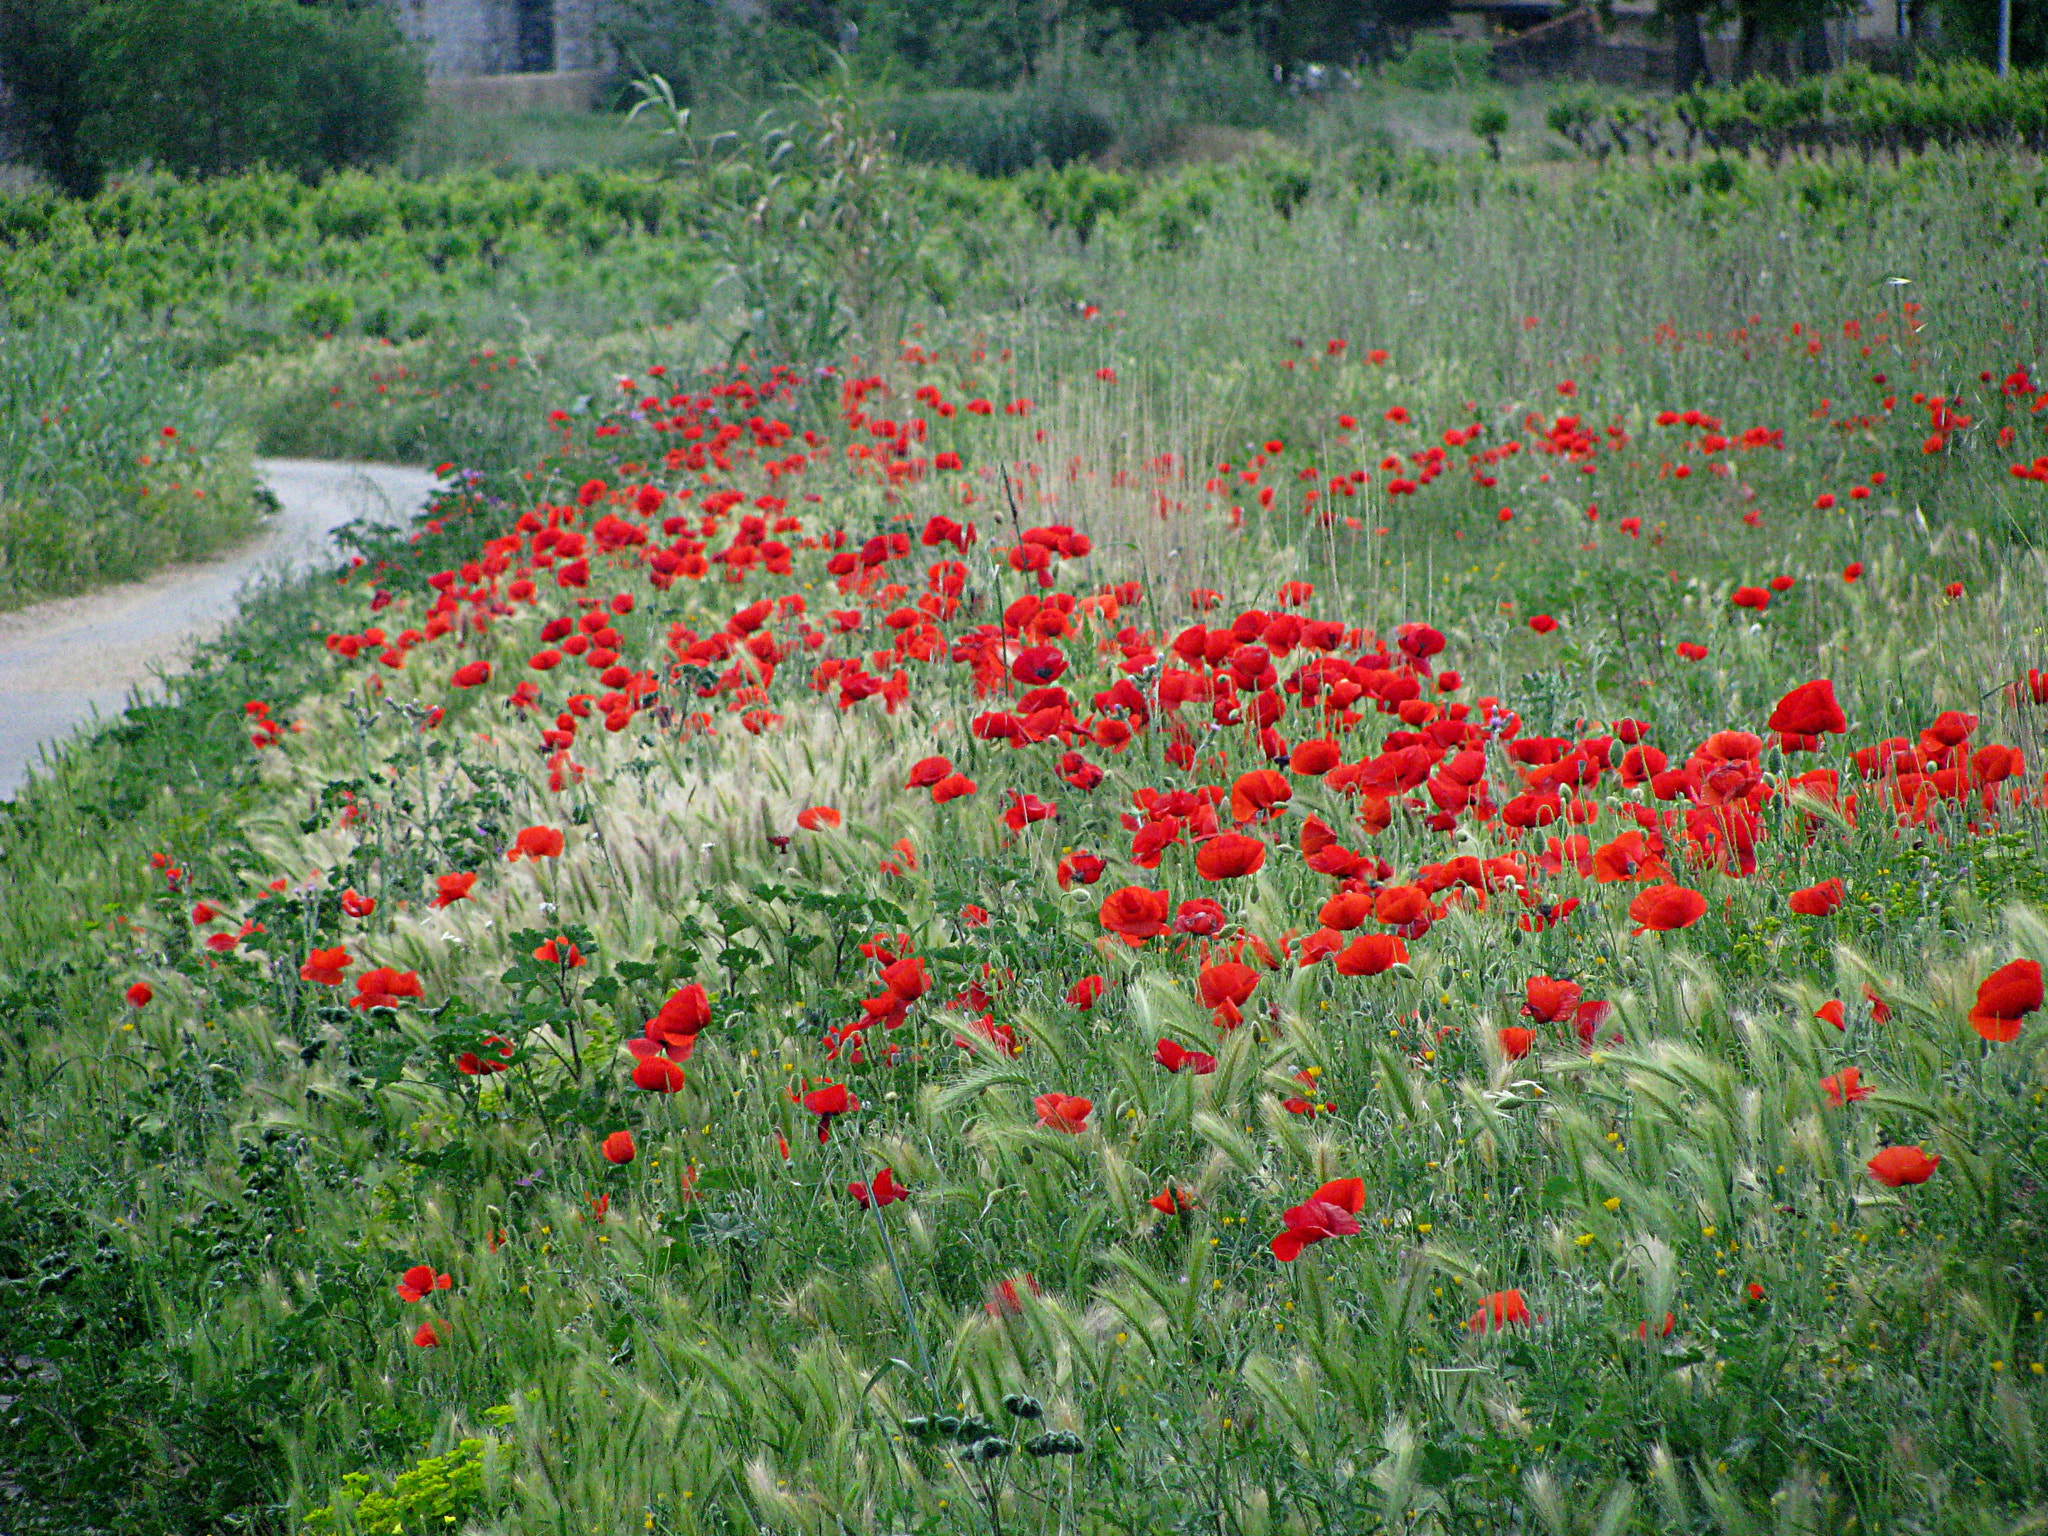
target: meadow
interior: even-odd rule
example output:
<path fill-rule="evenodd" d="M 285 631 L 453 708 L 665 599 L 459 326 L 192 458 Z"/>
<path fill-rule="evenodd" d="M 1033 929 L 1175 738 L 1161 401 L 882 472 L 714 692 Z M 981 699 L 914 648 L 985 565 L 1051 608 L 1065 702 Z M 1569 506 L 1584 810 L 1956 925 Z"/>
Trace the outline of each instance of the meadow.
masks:
<path fill-rule="evenodd" d="M 2018 1531 L 2041 1526 L 2048 1295 L 2041 1018 L 2048 491 L 2038 168 L 1966 146 L 1885 157 L 1577 168 L 1278 153 L 1146 179 L 1079 165 L 997 184 L 939 171 L 907 177 L 915 285 L 860 287 L 871 242 L 789 274 L 707 222 L 686 252 L 622 215 L 582 260 L 536 236 L 506 258 L 539 292 L 551 270 L 594 318 L 554 336 L 406 326 L 406 305 L 453 306 L 408 214 L 367 235 L 399 334 L 227 349 L 213 388 L 288 441 L 433 452 L 459 487 L 326 579 L 265 594 L 172 696 L 77 752 L 0 817 L 4 1107 L 0 1346 L 7 1517 L 21 1531 L 927 1532 Z M 788 367 L 746 355 L 770 330 L 745 292 L 799 306 L 850 293 L 833 354 Z M 216 275 L 258 260 L 240 233 L 179 259 Z M 624 306 L 605 329 L 590 272 L 615 241 Z M 693 259 L 701 302 L 664 315 L 658 296 Z M 259 209 L 298 195 L 262 182 L 203 190 Z"/>

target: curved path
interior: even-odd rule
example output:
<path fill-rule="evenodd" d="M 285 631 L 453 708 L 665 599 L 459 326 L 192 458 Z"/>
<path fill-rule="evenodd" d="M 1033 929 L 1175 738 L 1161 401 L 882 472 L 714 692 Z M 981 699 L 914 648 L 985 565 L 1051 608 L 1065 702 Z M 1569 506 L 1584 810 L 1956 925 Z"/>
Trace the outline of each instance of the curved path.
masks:
<path fill-rule="evenodd" d="M 183 667 L 194 645 L 222 629 L 236 610 L 242 589 L 256 579 L 313 569 L 334 559 L 333 530 L 361 516 L 396 520 L 418 508 L 436 482 L 428 471 L 393 466 L 294 460 L 258 460 L 257 471 L 279 498 L 282 508 L 251 541 L 218 560 L 171 567 L 149 578 L 0 615 L 0 798 L 11 798 L 50 751 L 82 727 L 119 715 L 132 699 L 160 694 L 162 677 Z"/>

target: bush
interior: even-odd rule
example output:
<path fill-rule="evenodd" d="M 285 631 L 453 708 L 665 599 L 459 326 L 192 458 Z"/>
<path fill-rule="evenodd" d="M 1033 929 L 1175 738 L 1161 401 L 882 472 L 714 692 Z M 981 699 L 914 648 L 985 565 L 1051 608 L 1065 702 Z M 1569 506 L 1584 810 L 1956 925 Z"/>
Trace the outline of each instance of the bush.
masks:
<path fill-rule="evenodd" d="M 29 0 L 0 20 L 0 78 L 11 98 L 8 126 L 33 161 L 68 192 L 90 195 L 112 170 L 146 163 L 209 177 L 265 163 L 310 178 L 336 167 L 371 164 L 392 157 L 425 99 L 423 70 L 383 8 L 347 0 L 305 5 L 292 0 Z"/>
<path fill-rule="evenodd" d="M 1386 68 L 1386 78 L 1400 85 L 1418 90 L 1437 91 L 1474 85 L 1489 78 L 1491 54 L 1488 45 L 1436 35 L 1425 35 L 1418 38 L 1406 55 Z"/>
<path fill-rule="evenodd" d="M 1006 176 L 1042 163 L 1057 167 L 1104 151 L 1115 137 L 1107 118 L 1071 98 L 1032 93 L 1005 96 L 956 90 L 903 97 L 882 105 L 880 119 L 897 134 L 897 148 L 905 159 L 919 163 L 953 165 L 985 177 Z"/>

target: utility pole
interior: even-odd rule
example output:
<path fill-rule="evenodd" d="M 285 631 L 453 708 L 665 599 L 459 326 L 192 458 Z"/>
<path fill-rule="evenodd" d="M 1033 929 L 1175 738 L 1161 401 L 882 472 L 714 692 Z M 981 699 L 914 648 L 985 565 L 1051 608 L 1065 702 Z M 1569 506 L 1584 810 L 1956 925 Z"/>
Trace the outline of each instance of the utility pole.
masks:
<path fill-rule="evenodd" d="M 1999 0 L 1997 50 L 1997 74 L 2001 79 L 2009 75 L 2011 43 L 2011 0 Z"/>

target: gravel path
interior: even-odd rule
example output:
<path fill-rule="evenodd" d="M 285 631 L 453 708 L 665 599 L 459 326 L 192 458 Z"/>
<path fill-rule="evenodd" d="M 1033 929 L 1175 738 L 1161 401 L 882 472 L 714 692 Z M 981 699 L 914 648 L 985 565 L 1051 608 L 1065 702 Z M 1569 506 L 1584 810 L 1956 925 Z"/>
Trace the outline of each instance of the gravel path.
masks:
<path fill-rule="evenodd" d="M 133 698 L 160 696 L 162 677 L 183 667 L 195 643 L 221 630 L 234 613 L 243 587 L 256 578 L 317 567 L 333 557 L 331 533 L 357 517 L 399 518 L 420 506 L 435 481 L 427 471 L 392 466 L 297 460 L 260 460 L 256 466 L 283 506 L 254 540 L 218 560 L 172 567 L 147 579 L 0 615 L 0 797 L 12 797 L 51 750 L 82 727 L 119 715 Z"/>

